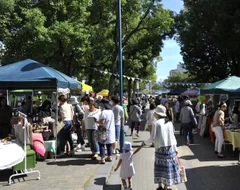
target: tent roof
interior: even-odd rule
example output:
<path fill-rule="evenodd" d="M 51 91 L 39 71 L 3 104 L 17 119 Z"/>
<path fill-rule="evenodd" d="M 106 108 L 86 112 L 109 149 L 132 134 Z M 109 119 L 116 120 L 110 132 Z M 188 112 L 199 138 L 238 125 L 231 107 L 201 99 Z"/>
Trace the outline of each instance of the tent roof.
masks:
<path fill-rule="evenodd" d="M 82 90 L 83 92 L 90 91 L 88 92 L 93 92 L 93 87 L 84 83 L 80 82 L 80 83 L 82 86 Z"/>
<path fill-rule="evenodd" d="M 109 90 L 103 89 L 103 90 L 97 93 L 97 95 L 100 95 L 105 97 L 109 95 Z"/>
<path fill-rule="evenodd" d="M 216 82 L 202 89 L 201 90 L 201 94 L 216 94 L 227 93 L 233 90 L 240 88 L 240 77 L 232 76 L 227 78 Z"/>
<path fill-rule="evenodd" d="M 180 89 L 179 89 L 175 89 L 167 93 L 167 95 L 179 95 L 185 91 Z"/>
<path fill-rule="evenodd" d="M 58 87 L 67 88 L 79 88 L 80 84 L 74 79 L 56 70 L 31 59 L 28 59 L 21 61 L 0 67 L 0 89 L 54 89 Z"/>
<path fill-rule="evenodd" d="M 183 96 L 198 96 L 200 94 L 200 90 L 198 89 L 190 89 L 180 94 Z"/>

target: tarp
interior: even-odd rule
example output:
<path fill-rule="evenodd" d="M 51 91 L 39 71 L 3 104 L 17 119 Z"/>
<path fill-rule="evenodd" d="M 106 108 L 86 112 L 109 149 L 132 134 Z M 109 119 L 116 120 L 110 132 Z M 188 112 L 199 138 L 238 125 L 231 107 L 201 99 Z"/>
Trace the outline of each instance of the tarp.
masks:
<path fill-rule="evenodd" d="M 200 90 L 200 93 L 203 94 L 225 94 L 237 89 L 240 88 L 240 77 L 232 76 L 227 78 L 216 82 Z"/>
<path fill-rule="evenodd" d="M 180 89 L 176 89 L 174 90 L 173 90 L 167 93 L 167 95 L 179 95 L 185 91 Z"/>
<path fill-rule="evenodd" d="M 168 93 L 170 91 L 168 90 L 159 90 L 161 91 L 157 91 L 153 94 L 156 95 L 160 95 L 164 93 Z"/>
<path fill-rule="evenodd" d="M 106 97 L 109 95 L 109 91 L 107 90 L 103 90 L 99 92 L 96 94 L 99 95 Z"/>
<path fill-rule="evenodd" d="M 199 95 L 200 94 L 200 90 L 198 89 L 190 89 L 186 91 L 182 93 L 181 92 L 181 96 L 190 96 L 195 97 Z"/>
<path fill-rule="evenodd" d="M 67 88 L 80 88 L 81 86 L 76 80 L 56 70 L 31 59 L 28 59 L 21 61 L 0 67 L 0 89 L 54 89 L 58 87 Z"/>

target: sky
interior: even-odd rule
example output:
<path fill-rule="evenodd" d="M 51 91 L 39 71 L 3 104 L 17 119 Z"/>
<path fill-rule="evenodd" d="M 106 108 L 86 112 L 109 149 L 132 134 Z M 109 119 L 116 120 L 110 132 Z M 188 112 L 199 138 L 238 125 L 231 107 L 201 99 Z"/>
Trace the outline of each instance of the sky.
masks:
<path fill-rule="evenodd" d="M 166 79 L 169 75 L 170 70 L 175 69 L 177 68 L 177 64 L 180 62 L 182 62 L 182 57 L 180 54 L 180 48 L 176 42 L 177 41 L 171 40 L 168 40 L 164 41 L 164 48 L 163 48 L 161 53 L 162 61 L 159 62 L 157 68 L 157 74 L 158 78 L 157 79 L 158 81 Z M 179 12 L 182 8 L 183 10 L 183 1 L 181 0 L 162 0 L 162 2 L 164 6 L 165 9 L 169 9 L 175 12 Z"/>

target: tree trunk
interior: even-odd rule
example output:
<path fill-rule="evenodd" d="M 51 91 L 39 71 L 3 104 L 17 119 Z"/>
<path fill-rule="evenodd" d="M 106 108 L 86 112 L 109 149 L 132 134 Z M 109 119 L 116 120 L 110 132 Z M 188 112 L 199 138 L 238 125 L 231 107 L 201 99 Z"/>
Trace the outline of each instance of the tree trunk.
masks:
<path fill-rule="evenodd" d="M 132 81 L 130 80 L 128 80 L 127 92 L 128 96 L 128 104 L 129 106 L 131 102 L 130 101 L 132 98 L 132 92 L 131 94 L 132 88 Z"/>
<path fill-rule="evenodd" d="M 112 75 L 111 76 L 109 80 L 109 90 L 108 88 L 109 92 L 109 95 L 113 95 L 113 94 L 115 90 L 116 85 L 115 82 L 116 76 L 113 75 L 116 74 L 117 74 L 117 72 L 118 58 L 117 47 L 114 53 L 114 60 L 112 66 L 111 72 L 114 74 Z"/>
<path fill-rule="evenodd" d="M 136 99 L 136 92 L 137 94 L 136 89 L 136 80 L 134 80 L 133 87 L 133 91 L 132 98 L 135 99 Z"/>

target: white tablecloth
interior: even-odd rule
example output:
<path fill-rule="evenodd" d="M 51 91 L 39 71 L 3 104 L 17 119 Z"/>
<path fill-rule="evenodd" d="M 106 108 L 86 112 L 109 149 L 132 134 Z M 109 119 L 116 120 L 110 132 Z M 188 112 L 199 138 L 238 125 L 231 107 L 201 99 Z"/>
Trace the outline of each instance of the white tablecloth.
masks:
<path fill-rule="evenodd" d="M 13 167 L 14 166 L 23 161 L 24 157 L 25 157 L 25 153 L 23 149 L 18 145 L 16 143 L 12 143 L 4 145 L 4 144 L 0 142 L 0 170 L 2 170 Z"/>

